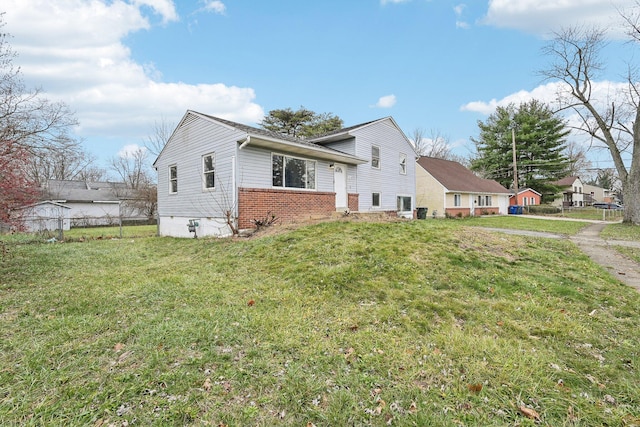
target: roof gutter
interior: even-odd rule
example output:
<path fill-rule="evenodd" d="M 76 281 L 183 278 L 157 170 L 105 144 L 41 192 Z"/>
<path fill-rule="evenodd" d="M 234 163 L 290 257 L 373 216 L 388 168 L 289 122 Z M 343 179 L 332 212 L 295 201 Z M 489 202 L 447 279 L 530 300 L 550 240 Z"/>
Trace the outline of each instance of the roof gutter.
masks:
<path fill-rule="evenodd" d="M 239 150 L 241 150 L 251 142 L 251 138 L 250 135 L 247 135 L 246 139 L 243 141 L 239 147 Z"/>

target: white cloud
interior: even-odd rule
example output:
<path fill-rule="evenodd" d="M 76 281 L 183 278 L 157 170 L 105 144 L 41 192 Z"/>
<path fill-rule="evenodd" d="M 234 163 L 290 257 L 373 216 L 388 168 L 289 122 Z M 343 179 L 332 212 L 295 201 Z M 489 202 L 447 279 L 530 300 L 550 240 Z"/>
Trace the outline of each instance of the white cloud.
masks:
<path fill-rule="evenodd" d="M 190 108 L 232 120 L 248 123 L 258 123 L 264 115 L 261 107 L 255 103 L 254 89 L 226 85 L 222 83 L 198 84 L 159 81 L 163 73 L 151 63 L 142 64 L 135 61 L 123 40 L 129 34 L 152 27 L 146 13 L 160 14 L 164 23 L 179 20 L 173 2 L 169 0 L 58 0 L 4 0 L 6 31 L 13 36 L 10 40 L 12 48 L 19 54 L 14 64 L 20 66 L 25 83 L 31 87 L 42 86 L 48 99 L 66 102 L 74 112 L 80 124 L 78 131 L 80 137 L 119 137 L 131 140 L 144 138 L 160 116 L 171 117 L 176 121 Z"/>
<path fill-rule="evenodd" d="M 566 84 L 561 82 L 550 82 L 539 86 L 530 91 L 523 90 L 510 94 L 499 100 L 494 98 L 488 101 L 474 101 L 461 106 L 460 110 L 480 113 L 486 115 L 492 114 L 498 106 L 504 107 L 512 103 L 516 105 L 535 99 L 548 104 L 553 108 L 558 107 L 558 100 L 567 89 Z M 604 108 L 617 93 L 621 97 L 628 89 L 627 84 L 619 82 L 603 81 L 598 82 L 593 82 L 592 91 L 592 99 L 598 108 Z"/>
<path fill-rule="evenodd" d="M 217 0 L 204 0 L 204 10 L 212 12 L 219 14 L 224 14 L 226 10 L 226 8 L 225 4 L 221 1 Z"/>
<path fill-rule="evenodd" d="M 145 153 L 148 149 L 137 144 L 128 144 L 130 145 L 126 145 L 118 152 L 117 156 L 124 159 L 133 158 L 136 153 L 141 150 Z"/>
<path fill-rule="evenodd" d="M 162 16 L 163 22 L 178 21 L 178 15 L 172 0 L 133 0 L 133 4 L 136 6 L 146 6 L 151 8 L 156 13 Z"/>
<path fill-rule="evenodd" d="M 498 27 L 518 29 L 537 34 L 547 36 L 552 32 L 568 26 L 577 25 L 594 25 L 606 28 L 618 27 L 613 25 L 620 22 L 620 11 L 635 6 L 636 0 L 499 0 L 490 0 L 487 13 L 482 22 L 486 24 Z"/>
<path fill-rule="evenodd" d="M 380 97 L 376 104 L 372 107 L 383 108 L 390 108 L 394 106 L 396 104 L 397 100 L 395 95 L 392 94 L 390 95 Z"/>

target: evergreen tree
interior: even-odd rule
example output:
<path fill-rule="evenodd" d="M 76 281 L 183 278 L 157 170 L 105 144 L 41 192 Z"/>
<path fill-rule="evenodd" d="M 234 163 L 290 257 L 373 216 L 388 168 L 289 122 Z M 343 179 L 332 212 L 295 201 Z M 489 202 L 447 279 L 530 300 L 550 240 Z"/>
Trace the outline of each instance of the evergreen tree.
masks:
<path fill-rule="evenodd" d="M 343 128 L 343 120 L 331 113 L 326 113 L 318 114 L 301 106 L 298 110 L 294 111 L 290 108 L 284 109 L 271 110 L 262 121 L 261 125 L 264 129 L 295 137 L 310 137 L 326 133 L 335 130 Z"/>
<path fill-rule="evenodd" d="M 564 153 L 566 146 L 566 138 L 569 133 L 561 119 L 557 118 L 548 106 L 536 100 L 532 100 L 517 107 L 513 104 L 498 108 L 485 122 L 479 121 L 480 134 L 478 139 L 471 138 L 476 145 L 477 155 L 471 163 L 471 169 L 480 173 L 486 178 L 494 179 L 507 188 L 513 188 L 513 143 L 512 130 L 515 131 L 517 178 L 518 188 L 530 187 L 543 195 L 543 201 L 550 201 L 559 190 L 552 182 L 567 176 L 569 172 L 570 160 Z"/>

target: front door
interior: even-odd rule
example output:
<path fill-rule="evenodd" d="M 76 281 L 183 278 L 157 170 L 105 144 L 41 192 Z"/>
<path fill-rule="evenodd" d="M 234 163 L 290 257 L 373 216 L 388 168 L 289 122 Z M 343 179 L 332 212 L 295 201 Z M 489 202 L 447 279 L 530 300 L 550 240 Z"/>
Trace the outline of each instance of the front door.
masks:
<path fill-rule="evenodd" d="M 335 198 L 336 204 L 336 210 L 345 210 L 348 208 L 347 195 L 347 191 L 346 166 L 342 164 L 334 164 L 334 190 L 336 194 Z"/>

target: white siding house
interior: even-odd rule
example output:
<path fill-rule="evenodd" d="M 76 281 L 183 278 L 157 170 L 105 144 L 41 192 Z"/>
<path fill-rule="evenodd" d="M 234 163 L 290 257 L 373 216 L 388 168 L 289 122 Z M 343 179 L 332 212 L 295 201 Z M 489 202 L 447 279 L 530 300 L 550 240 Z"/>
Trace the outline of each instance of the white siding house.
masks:
<path fill-rule="evenodd" d="M 21 213 L 21 217 L 24 223 L 25 230 L 29 232 L 54 231 L 59 230 L 70 230 L 70 207 L 62 204 L 50 201 L 43 201 L 27 207 L 23 208 Z"/>
<path fill-rule="evenodd" d="M 181 237 L 198 236 L 225 236 L 231 233 L 230 225 L 239 229 L 253 228 L 255 221 L 274 215 L 281 220 L 326 216 L 337 211 L 398 211 L 397 196 L 402 195 L 407 216 L 411 213 L 415 196 L 414 153 L 409 142 L 391 117 L 352 127 L 317 138 L 299 139 L 188 110 L 153 165 L 158 175 L 158 214 L 160 235 Z M 380 167 L 373 171 L 370 163 L 373 144 L 380 148 Z M 404 173 L 400 172 L 400 152 L 407 155 Z M 372 192 L 378 192 L 380 196 L 376 206 L 372 205 Z M 198 227 L 189 229 L 190 222 Z"/>

